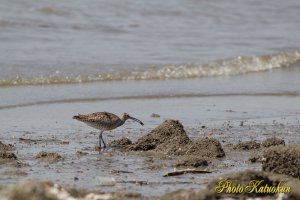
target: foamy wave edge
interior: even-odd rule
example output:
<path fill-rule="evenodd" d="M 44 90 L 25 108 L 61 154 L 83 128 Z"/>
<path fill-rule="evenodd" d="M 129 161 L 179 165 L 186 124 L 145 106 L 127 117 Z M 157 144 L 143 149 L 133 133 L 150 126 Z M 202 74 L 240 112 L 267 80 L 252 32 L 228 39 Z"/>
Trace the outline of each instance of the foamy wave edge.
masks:
<path fill-rule="evenodd" d="M 162 67 L 152 67 L 128 71 L 119 71 L 108 73 L 89 75 L 68 76 L 62 77 L 56 74 L 49 76 L 42 76 L 30 78 L 24 78 L 20 76 L 10 79 L 0 79 L 0 87 L 7 86 L 30 85 L 62 84 L 73 83 L 83 83 L 100 81 L 129 80 L 152 80 L 175 79 L 180 79 L 215 76 L 227 76 L 244 74 L 252 72 L 259 72 L 284 67 L 288 67 L 297 62 L 300 61 L 300 51 L 295 51 L 293 52 L 281 52 L 274 54 L 260 56 L 246 57 L 241 57 L 241 56 L 231 59 L 219 60 L 207 63 L 199 64 L 191 64 L 175 66 L 173 65 L 169 65 Z"/>

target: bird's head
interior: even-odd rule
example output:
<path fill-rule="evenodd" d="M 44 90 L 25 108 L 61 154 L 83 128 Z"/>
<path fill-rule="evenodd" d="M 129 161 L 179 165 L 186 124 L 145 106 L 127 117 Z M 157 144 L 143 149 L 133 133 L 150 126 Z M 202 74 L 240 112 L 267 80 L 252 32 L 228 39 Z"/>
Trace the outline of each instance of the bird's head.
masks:
<path fill-rule="evenodd" d="M 139 123 L 143 126 L 144 125 L 143 122 L 138 119 L 135 118 L 130 116 L 128 113 L 124 113 L 122 114 L 122 118 L 125 122 L 127 119 L 131 119 Z"/>

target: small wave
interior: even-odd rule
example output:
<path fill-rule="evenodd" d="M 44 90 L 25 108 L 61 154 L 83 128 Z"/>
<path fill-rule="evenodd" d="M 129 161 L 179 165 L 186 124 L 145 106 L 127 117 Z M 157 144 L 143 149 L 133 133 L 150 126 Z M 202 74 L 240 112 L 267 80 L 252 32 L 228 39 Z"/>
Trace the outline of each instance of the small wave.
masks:
<path fill-rule="evenodd" d="M 8 105 L 0 106 L 0 110 L 6 109 L 10 109 L 24 107 L 35 106 L 39 105 L 60 104 L 68 103 L 89 102 L 101 101 L 122 100 L 131 100 L 158 99 L 163 99 L 186 98 L 194 98 L 217 97 L 221 97 L 244 96 L 290 96 L 295 97 L 300 96 L 300 93 L 296 92 L 262 92 L 260 93 L 206 93 L 199 94 L 195 93 L 188 93 L 167 95 L 154 95 L 132 96 L 128 96 L 106 97 L 94 97 L 64 99 L 56 100 L 52 100 L 40 101 Z"/>
<path fill-rule="evenodd" d="M 227 76 L 244 74 L 252 72 L 259 72 L 279 68 L 288 67 L 299 61 L 300 61 L 300 52 L 297 51 L 293 52 L 281 52 L 269 55 L 248 57 L 238 57 L 231 59 L 219 60 L 208 63 L 200 64 L 190 64 L 175 66 L 171 65 L 160 67 L 150 67 L 141 69 L 118 71 L 107 73 L 88 75 L 78 75 L 76 76 L 72 75 L 63 77 L 58 74 L 47 76 L 40 76 L 31 78 L 27 78 L 20 76 L 10 79 L 4 79 L 0 80 L 0 86 L 34 85 L 49 84 L 83 83 L 89 82 L 102 81 L 131 80 L 152 80 L 175 79 L 197 78 L 201 77 L 218 76 Z"/>

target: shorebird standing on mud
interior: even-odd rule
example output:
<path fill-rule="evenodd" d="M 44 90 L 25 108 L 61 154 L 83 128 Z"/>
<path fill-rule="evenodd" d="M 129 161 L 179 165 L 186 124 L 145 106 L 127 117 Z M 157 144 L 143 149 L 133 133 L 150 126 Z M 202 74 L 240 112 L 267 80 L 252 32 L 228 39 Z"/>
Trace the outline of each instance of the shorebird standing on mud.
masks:
<path fill-rule="evenodd" d="M 106 149 L 106 145 L 102 137 L 102 132 L 107 131 L 115 129 L 118 127 L 123 125 L 127 119 L 131 119 L 139 123 L 143 126 L 143 122 L 133 117 L 126 113 L 123 113 L 121 117 L 119 117 L 116 115 L 111 113 L 105 112 L 97 112 L 90 114 L 86 115 L 82 115 L 80 114 L 76 116 L 73 116 L 73 119 L 75 119 L 85 123 L 86 124 L 92 127 L 101 131 L 99 135 L 99 146 L 101 149 L 101 141 L 103 142 L 104 146 Z"/>

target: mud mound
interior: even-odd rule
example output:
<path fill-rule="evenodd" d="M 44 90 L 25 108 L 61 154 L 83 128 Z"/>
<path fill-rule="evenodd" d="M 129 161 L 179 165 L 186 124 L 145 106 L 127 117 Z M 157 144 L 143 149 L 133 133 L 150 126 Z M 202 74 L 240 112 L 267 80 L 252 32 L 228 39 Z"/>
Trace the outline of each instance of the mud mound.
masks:
<path fill-rule="evenodd" d="M 37 181 L 32 180 L 28 181 L 22 182 L 15 185 L 7 186 L 0 187 L 0 199 L 3 200 L 63 200 L 97 200 L 95 199 L 118 200 L 128 199 L 135 200 L 140 200 L 145 199 L 140 194 L 136 193 L 131 193 L 117 192 L 113 193 L 109 192 L 90 192 L 86 190 L 82 189 L 66 189 L 55 183 L 48 181 Z"/>
<path fill-rule="evenodd" d="M 180 149 L 182 150 L 176 153 L 179 155 L 194 155 L 200 157 L 217 158 L 226 156 L 225 155 L 225 153 L 222 147 L 220 142 L 216 139 L 212 138 L 202 138 L 204 139 L 199 139 L 194 142 L 191 142 Z"/>
<path fill-rule="evenodd" d="M 292 179 L 291 177 L 284 176 L 266 172 L 248 170 L 242 172 L 225 175 L 220 177 L 208 184 L 206 189 L 200 191 L 184 190 L 179 190 L 165 195 L 160 198 L 160 200 L 191 200 L 222 199 L 247 199 L 251 197 L 258 197 L 261 199 L 277 199 L 279 193 L 271 193 L 247 192 L 245 188 L 249 185 L 250 181 L 262 181 L 257 188 L 266 186 L 271 187 L 277 187 L 282 180 L 281 186 L 284 186 L 287 191 L 289 186 L 291 193 L 286 193 L 283 199 L 299 199 L 299 191 L 296 189 L 299 187 L 300 181 Z M 222 187 L 218 187 L 221 181 L 225 181 L 229 186 L 233 187 L 239 185 L 243 188 L 243 192 L 239 193 L 226 193 L 227 188 L 225 188 L 220 192 Z M 216 192 L 219 191 L 220 193 Z"/>
<path fill-rule="evenodd" d="M 17 156 L 13 153 L 11 152 L 7 152 L 4 151 L 0 152 L 0 159 L 6 159 L 13 160 L 17 160 Z"/>
<path fill-rule="evenodd" d="M 0 151 L 0 165 L 3 164 L 13 161 L 16 161 L 17 160 L 17 156 L 13 153 L 12 152 Z"/>
<path fill-rule="evenodd" d="M 212 138 L 208 138 L 200 139 L 194 142 L 190 140 L 185 131 L 182 124 L 178 121 L 172 120 L 166 120 L 160 125 L 151 131 L 151 132 L 137 140 L 137 142 L 129 146 L 127 150 L 140 151 L 147 151 L 152 150 L 156 152 L 163 153 L 169 155 L 178 155 L 182 156 L 193 155 L 200 157 L 198 158 L 204 157 L 213 158 L 222 157 L 226 156 L 219 141 Z"/>
<path fill-rule="evenodd" d="M 13 145 L 8 144 L 10 145 L 5 144 L 0 141 L 0 151 L 12 151 L 13 149 Z"/>
<path fill-rule="evenodd" d="M 241 142 L 233 146 L 233 149 L 238 150 L 246 150 L 259 149 L 261 145 L 259 145 L 261 144 L 255 141 L 247 141 L 245 142 Z"/>
<path fill-rule="evenodd" d="M 281 146 L 271 147 L 264 153 L 265 161 L 262 166 L 263 170 L 266 171 L 271 171 L 276 173 L 289 175 L 296 178 L 300 179 L 300 146 L 298 145 L 289 145 L 287 146 Z"/>
<path fill-rule="evenodd" d="M 15 161 L 17 160 L 17 156 L 13 153 L 8 151 L 14 150 L 13 149 L 13 145 L 9 145 L 5 144 L 0 141 L 0 165 L 3 164 L 10 162 Z"/>
<path fill-rule="evenodd" d="M 262 146 L 266 147 L 275 146 L 281 145 L 285 145 L 285 141 L 282 139 L 277 138 L 275 137 L 271 137 L 273 138 L 269 138 L 265 140 L 262 142 Z"/>
<path fill-rule="evenodd" d="M 62 156 L 55 152 L 49 152 L 41 151 L 43 152 L 39 152 L 36 156 L 36 159 L 40 159 L 47 162 L 51 163 L 55 163 L 61 161 L 65 160 L 64 159 Z"/>
<path fill-rule="evenodd" d="M 50 194 L 46 189 L 47 188 L 49 183 L 47 182 L 28 181 L 12 186 L 6 187 L 0 190 L 0 196 L 5 197 L 5 199 L 10 200 L 30 200 L 34 199 L 39 200 L 41 199 L 46 200 L 56 200 L 59 198 L 56 198 L 54 194 Z"/>
<path fill-rule="evenodd" d="M 186 167 L 204 167 L 209 166 L 207 165 L 211 162 L 210 161 L 208 158 L 204 158 L 197 156 L 191 155 L 193 156 L 186 156 L 181 158 L 174 163 L 174 166 L 179 167 L 183 166 Z"/>
<path fill-rule="evenodd" d="M 109 143 L 110 146 L 126 146 L 132 144 L 132 141 L 129 139 L 124 137 L 118 140 L 114 140 Z"/>
<path fill-rule="evenodd" d="M 190 142 L 190 140 L 187 135 L 184 129 L 182 124 L 178 121 L 172 120 L 166 120 L 160 125 L 151 131 L 151 132 L 137 140 L 137 142 L 130 146 L 128 150 L 141 151 L 146 151 L 153 150 L 161 152 L 163 152 L 166 154 L 172 154 L 178 151 L 183 146 Z"/>

